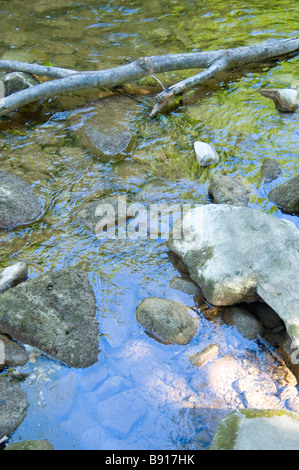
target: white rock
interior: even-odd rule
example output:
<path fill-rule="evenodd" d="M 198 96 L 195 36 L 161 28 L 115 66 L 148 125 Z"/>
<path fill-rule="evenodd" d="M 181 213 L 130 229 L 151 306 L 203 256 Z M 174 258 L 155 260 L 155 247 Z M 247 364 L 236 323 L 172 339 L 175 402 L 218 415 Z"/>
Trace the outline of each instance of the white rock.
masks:
<path fill-rule="evenodd" d="M 194 148 L 196 155 L 198 163 L 202 166 L 206 166 L 210 165 L 219 161 L 219 157 L 215 149 L 205 142 L 197 141 L 194 143 Z"/>
<path fill-rule="evenodd" d="M 0 294 L 19 283 L 23 282 L 27 279 L 28 271 L 26 263 L 22 262 L 19 262 L 6 268 L 0 272 Z"/>
<path fill-rule="evenodd" d="M 263 96 L 273 100 L 274 103 L 277 110 L 281 112 L 294 112 L 298 107 L 299 103 L 298 94 L 297 90 L 292 88 L 290 89 L 262 89 L 258 92 Z"/>

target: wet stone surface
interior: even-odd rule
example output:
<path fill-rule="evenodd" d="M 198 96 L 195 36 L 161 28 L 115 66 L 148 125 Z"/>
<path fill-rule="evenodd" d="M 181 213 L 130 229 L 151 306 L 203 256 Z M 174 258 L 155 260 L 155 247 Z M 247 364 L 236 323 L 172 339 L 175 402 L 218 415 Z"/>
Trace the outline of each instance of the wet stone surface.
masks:
<path fill-rule="evenodd" d="M 0 216 L 0 228 L 11 228 L 20 225 L 26 224 L 34 221 L 42 214 L 42 207 L 27 184 L 18 177 L 7 172 L 0 171 L 0 205 L 1 209 Z"/>

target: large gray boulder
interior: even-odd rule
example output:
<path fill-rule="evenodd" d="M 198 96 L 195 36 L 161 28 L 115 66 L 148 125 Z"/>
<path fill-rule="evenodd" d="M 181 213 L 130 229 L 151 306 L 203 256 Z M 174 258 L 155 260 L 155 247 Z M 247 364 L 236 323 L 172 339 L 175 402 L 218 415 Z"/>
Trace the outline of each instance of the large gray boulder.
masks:
<path fill-rule="evenodd" d="M 41 214 L 43 209 L 41 203 L 36 198 L 28 185 L 18 177 L 5 171 L 0 171 L 0 228 L 13 228 L 19 225 L 27 224 L 36 220 Z"/>
<path fill-rule="evenodd" d="M 28 405 L 27 395 L 20 384 L 10 381 L 10 379 L 4 377 L 0 377 L 0 440 L 11 435 L 20 425 L 24 419 L 27 413 Z"/>
<path fill-rule="evenodd" d="M 170 249 L 181 258 L 188 268 L 191 278 L 198 284 L 207 300 L 213 305 L 225 306 L 245 302 L 252 302 L 262 299 L 278 314 L 285 324 L 288 333 L 296 346 L 299 347 L 299 295 L 297 285 L 299 274 L 299 231 L 293 223 L 286 221 L 247 207 L 236 207 L 222 204 L 198 206 L 184 216 L 182 220 L 184 235 L 181 239 L 175 239 L 174 234 L 180 233 L 176 224 L 168 243 Z"/>
<path fill-rule="evenodd" d="M 70 129 L 73 133 L 77 141 L 93 155 L 105 162 L 125 157 L 133 147 L 136 137 L 136 132 L 134 128 L 134 122 L 136 118 L 137 104 L 135 100 L 120 94 L 119 96 L 110 96 L 97 101 L 90 107 L 77 110 L 69 116 L 68 121 L 70 125 Z"/>
<path fill-rule="evenodd" d="M 124 223 L 131 218 L 133 218 L 126 213 L 126 204 L 122 203 L 122 198 L 118 196 L 113 196 L 109 197 L 106 197 L 84 203 L 75 209 L 72 214 L 72 219 L 83 225 L 86 229 L 95 234 L 100 238 L 104 238 L 110 236 L 115 237 L 115 228 Z"/>
<path fill-rule="evenodd" d="M 0 331 L 23 343 L 36 347 L 47 354 L 60 360 L 70 367 L 88 367 L 97 361 L 98 353 L 98 327 L 95 315 L 95 296 L 87 274 L 79 269 L 69 268 L 60 271 L 47 273 L 7 291 L 1 295 L 0 310 Z"/>

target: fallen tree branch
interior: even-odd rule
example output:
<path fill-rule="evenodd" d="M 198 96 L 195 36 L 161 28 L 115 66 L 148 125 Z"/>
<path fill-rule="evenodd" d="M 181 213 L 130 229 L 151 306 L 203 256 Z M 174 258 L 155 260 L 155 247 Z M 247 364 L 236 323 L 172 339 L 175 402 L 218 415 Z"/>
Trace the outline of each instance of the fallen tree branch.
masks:
<path fill-rule="evenodd" d="M 157 95 L 156 98 L 157 103 L 154 107 L 150 114 L 150 117 L 153 117 L 159 113 L 167 104 L 170 99 L 174 96 L 190 89 L 202 82 L 206 81 L 214 76 L 218 72 L 225 69 L 228 64 L 227 56 L 226 55 L 214 61 L 212 65 L 202 72 L 189 78 L 182 81 L 166 89 L 162 92 Z"/>
<path fill-rule="evenodd" d="M 156 96 L 157 103 L 151 112 L 149 117 L 153 117 L 165 107 L 170 99 L 174 96 L 190 89 L 206 81 L 214 76 L 219 72 L 223 70 L 250 63 L 256 63 L 267 59 L 279 57 L 281 55 L 285 55 L 291 52 L 290 47 L 292 41 L 292 45 L 299 44 L 299 39 L 293 39 L 295 40 L 285 40 L 270 44 L 267 44 L 259 46 L 258 45 L 223 51 L 222 57 L 216 59 L 207 69 L 168 88 Z M 293 52 L 298 51 L 298 48 L 296 48 Z"/>
<path fill-rule="evenodd" d="M 138 80 L 149 75 L 178 70 L 200 68 L 207 69 L 166 89 L 156 97 L 158 103 L 150 113 L 151 117 L 155 116 L 167 103 L 172 96 L 187 90 L 209 79 L 222 70 L 250 63 L 254 63 L 282 56 L 299 51 L 299 39 L 295 38 L 251 46 L 217 51 L 188 53 L 184 54 L 170 54 L 162 56 L 142 57 L 131 63 L 110 69 L 96 71 L 78 72 L 73 70 L 11 61 L 0 61 L 0 70 L 16 70 L 43 76 L 54 78 L 54 80 L 45 82 L 15 93 L 0 100 L 0 117 L 20 107 L 38 100 L 50 99 L 59 94 L 94 88 L 102 88 L 113 87 Z"/>
<path fill-rule="evenodd" d="M 40 76 L 44 76 L 54 78 L 62 78 L 67 76 L 71 74 L 78 73 L 73 70 L 49 66 L 45 66 L 37 64 L 30 64 L 22 62 L 16 61 L 4 60 L 0 60 L 0 70 L 11 71 L 18 71 Z"/>

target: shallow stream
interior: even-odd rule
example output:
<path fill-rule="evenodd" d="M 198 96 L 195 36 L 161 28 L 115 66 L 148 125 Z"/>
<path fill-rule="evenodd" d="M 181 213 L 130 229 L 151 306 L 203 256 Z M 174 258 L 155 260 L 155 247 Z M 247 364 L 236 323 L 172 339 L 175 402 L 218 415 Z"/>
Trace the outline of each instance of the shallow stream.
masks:
<path fill-rule="evenodd" d="M 154 296 L 175 300 L 189 307 L 198 307 L 193 297 L 169 287 L 172 278 L 179 275 L 170 260 L 165 240 L 100 240 L 70 219 L 70 212 L 87 197 L 97 192 L 103 195 L 125 193 L 139 202 L 209 203 L 208 182 L 213 171 L 224 171 L 229 175 L 239 175 L 251 189 L 250 206 L 292 221 L 299 227 L 299 217 L 281 213 L 266 197 L 269 191 L 298 173 L 299 112 L 279 115 L 271 101 L 261 96 L 256 90 L 271 84 L 287 88 L 299 75 L 299 56 L 223 73 L 184 98 L 178 108 L 167 114 L 150 121 L 148 102 L 139 102 L 137 140 L 134 150 L 120 163 L 102 163 L 78 145 L 68 127 L 67 116 L 72 109 L 94 99 L 98 92 L 76 94 L 55 98 L 34 113 L 29 110 L 11 120 L 0 121 L 0 169 L 6 168 L 25 178 L 44 203 L 44 216 L 31 226 L 0 232 L 0 268 L 23 259 L 29 266 L 29 277 L 33 278 L 45 272 L 71 266 L 80 267 L 89 273 L 96 296 L 100 351 L 98 364 L 84 370 L 70 369 L 42 355 L 31 353 L 31 363 L 19 369 L 31 375 L 23 384 L 30 404 L 26 419 L 9 441 L 48 439 L 56 449 L 208 449 L 218 420 L 229 411 L 247 405 L 234 395 L 218 401 L 209 396 L 209 388 L 201 386 L 205 375 L 190 363 L 188 357 L 211 343 L 218 343 L 221 359 L 228 355 L 241 361 L 242 373 L 276 381 L 279 368 L 257 342 L 244 339 L 235 329 L 224 324 L 219 317 L 212 321 L 202 318 L 199 332 L 188 346 L 165 345 L 148 336 L 136 321 L 135 309 L 145 297 Z M 265 41 L 298 36 L 298 2 L 294 0 L 270 2 L 253 1 L 167 0 L 105 1 L 60 0 L 44 1 L 0 0 L 0 57 L 6 59 L 44 63 L 81 70 L 102 69 L 127 63 L 142 56 L 243 46 Z M 192 148 L 195 140 L 207 141 L 215 146 L 220 156 L 220 162 L 208 169 L 199 168 Z M 277 159 L 282 169 L 281 176 L 270 184 L 261 183 L 261 162 L 268 157 Z M 158 76 L 165 86 L 193 73 L 188 71 Z M 151 85 L 161 90 L 159 83 L 151 77 L 140 81 L 140 87 Z"/>

